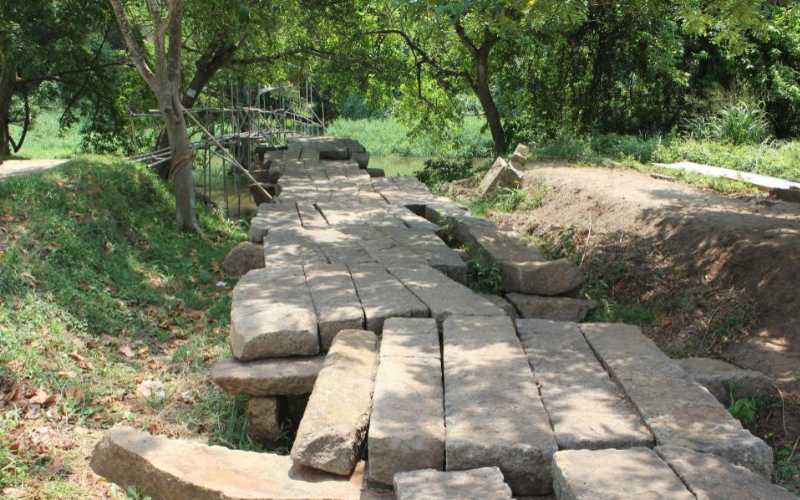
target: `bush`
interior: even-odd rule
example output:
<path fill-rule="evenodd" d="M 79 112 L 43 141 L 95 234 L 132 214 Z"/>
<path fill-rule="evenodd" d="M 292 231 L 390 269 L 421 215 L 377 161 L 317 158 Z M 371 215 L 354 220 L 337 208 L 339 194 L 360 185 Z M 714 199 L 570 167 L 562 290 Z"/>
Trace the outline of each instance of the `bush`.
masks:
<path fill-rule="evenodd" d="M 436 188 L 445 183 L 466 178 L 471 175 L 471 160 L 455 161 L 440 159 L 426 160 L 423 169 L 415 173 L 416 178 L 431 188 Z"/>
<path fill-rule="evenodd" d="M 765 112 L 757 107 L 751 107 L 743 103 L 738 105 L 720 110 L 716 115 L 692 119 L 687 121 L 686 128 L 691 137 L 706 140 L 717 140 L 735 145 L 763 143 L 771 136 L 771 125 Z"/>

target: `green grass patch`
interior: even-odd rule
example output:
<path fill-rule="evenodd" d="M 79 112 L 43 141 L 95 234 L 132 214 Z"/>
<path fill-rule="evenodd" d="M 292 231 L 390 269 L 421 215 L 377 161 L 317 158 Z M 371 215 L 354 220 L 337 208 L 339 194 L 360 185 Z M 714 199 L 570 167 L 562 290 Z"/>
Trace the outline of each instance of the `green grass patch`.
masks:
<path fill-rule="evenodd" d="M 421 157 L 470 158 L 491 156 L 493 149 L 491 138 L 488 131 L 482 130 L 486 121 L 479 117 L 465 117 L 461 126 L 452 131 L 443 132 L 439 134 L 413 134 L 412 129 L 396 118 L 388 117 L 353 120 L 340 118 L 331 123 L 326 132 L 331 135 L 349 137 L 358 141 L 374 156 L 387 157 Z"/>
<path fill-rule="evenodd" d="M 45 110 L 40 111 L 35 117 L 22 148 L 14 157 L 22 159 L 60 159 L 71 158 L 78 152 L 82 139 L 79 133 L 80 125 L 76 124 L 66 130 L 62 130 L 59 123 L 60 113 L 54 110 Z M 11 125 L 10 132 L 16 141 L 21 135 L 21 127 Z"/>
<path fill-rule="evenodd" d="M 199 205 L 204 237 L 175 229 L 173 197 L 169 187 L 141 166 L 100 157 L 81 157 L 52 172 L 0 180 L 0 390 L 17 385 L 25 402 L 37 391 L 55 398 L 63 409 L 45 405 L 32 416 L 41 419 L 48 408 L 48 424 L 55 434 L 74 425 L 100 430 L 120 422 L 142 428 L 205 436 L 208 440 L 232 446 L 249 447 L 241 437 L 242 403 L 207 383 L 207 373 L 212 363 L 227 352 L 225 333 L 229 325 L 231 280 L 220 272 L 220 264 L 232 246 L 245 239 L 244 228 Z M 73 471 L 87 466 L 80 446 L 65 456 L 55 448 L 28 447 L 18 429 L 32 418 L 27 412 L 24 421 L 13 407 L 4 406 L 0 426 L 0 442 L 0 462 L 15 464 L 0 471 L 0 483 L 24 489 L 37 498 L 84 498 L 79 486 L 46 469 L 58 457 Z M 164 383 L 164 398 L 134 398 L 140 382 L 150 377 Z M 78 438 L 65 430 L 64 443 Z"/>

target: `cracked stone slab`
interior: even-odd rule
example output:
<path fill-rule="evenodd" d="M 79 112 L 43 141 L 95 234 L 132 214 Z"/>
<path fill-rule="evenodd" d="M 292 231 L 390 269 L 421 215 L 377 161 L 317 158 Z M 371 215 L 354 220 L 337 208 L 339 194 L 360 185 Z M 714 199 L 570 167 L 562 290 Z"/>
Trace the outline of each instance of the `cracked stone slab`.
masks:
<path fill-rule="evenodd" d="M 299 395 L 310 394 L 318 374 L 324 363 L 324 356 L 310 357 L 278 358 L 243 362 L 233 359 L 224 359 L 217 362 L 211 373 L 211 381 L 230 394 L 244 394 L 257 397 L 279 395 Z"/>
<path fill-rule="evenodd" d="M 443 322 L 443 349 L 445 396 L 446 440 L 446 462 L 448 471 L 498 466 L 515 495 L 548 495 L 552 490 L 551 463 L 558 446 L 527 359 L 510 319 L 504 315 L 496 317 L 452 316 Z"/>
<path fill-rule="evenodd" d="M 592 449 L 646 447 L 653 447 L 655 441 L 625 397 L 603 368 L 575 323 L 523 319 L 517 321 L 518 333 L 539 386 L 541 395 L 555 432 L 560 449 Z"/>
<path fill-rule="evenodd" d="M 332 473 L 346 476 L 352 474 L 359 460 L 369 424 L 377 365 L 377 337 L 373 332 L 360 330 L 344 330 L 337 335 L 316 381 L 298 429 L 290 455 L 295 463 Z"/>
<path fill-rule="evenodd" d="M 671 359 L 651 340 L 642 334 L 638 327 L 622 324 L 595 323 L 579 325 L 587 340 L 602 363 L 625 393 L 654 435 L 657 445 L 674 445 L 687 447 L 700 452 L 711 452 L 735 464 L 744 466 L 767 478 L 772 477 L 773 453 L 770 447 L 741 426 L 718 401 L 675 361 Z"/>
<path fill-rule="evenodd" d="M 688 487 L 698 500 L 797 500 L 797 496 L 743 467 L 734 465 L 712 454 L 695 452 L 686 448 L 671 446 L 660 446 L 655 450 Z"/>
<path fill-rule="evenodd" d="M 512 500 L 511 490 L 504 480 L 502 472 L 496 467 L 486 467 L 467 471 L 453 472 L 441 472 L 431 469 L 406 472 L 397 475 L 394 484 L 397 500 Z"/>
<path fill-rule="evenodd" d="M 395 317 L 428 317 L 430 313 L 428 307 L 424 304 L 395 277 L 388 272 L 384 266 L 377 264 L 366 263 L 364 264 L 352 264 L 348 266 L 365 314 L 366 328 L 376 333 L 381 333 L 385 319 Z"/>
<path fill-rule="evenodd" d="M 293 356 L 309 356 L 319 353 L 319 343 L 316 314 L 301 266 L 289 266 L 281 268 L 268 268 L 250 271 L 238 282 L 233 291 L 231 314 L 231 331 L 229 341 L 234 357 L 243 361 L 265 358 Z"/>
<path fill-rule="evenodd" d="M 697 500 L 665 462 L 652 450 L 643 447 L 625 450 L 567 450 L 556 453 L 553 460 L 553 479 L 556 499 L 564 500 Z"/>
<path fill-rule="evenodd" d="M 364 485 L 364 465 L 360 463 L 350 477 L 337 476 L 295 465 L 288 456 L 243 451 L 150 435 L 127 427 L 115 427 L 106 432 L 94 451 L 90 465 L 95 473 L 124 488 L 130 485 L 136 486 L 142 493 L 156 499 L 183 500 L 376 500 L 382 497 L 368 490 Z"/>
<path fill-rule="evenodd" d="M 320 340 L 320 347 L 322 351 L 328 351 L 336 334 L 342 330 L 353 329 L 362 329 L 364 325 L 364 312 L 358 297 L 349 269 L 343 264 L 332 264 L 328 265 L 309 265 L 304 267 L 307 282 L 317 316 Z"/>
<path fill-rule="evenodd" d="M 449 278 L 440 272 L 427 266 L 418 266 L 414 267 L 390 267 L 389 271 L 395 276 L 431 310 L 431 316 L 441 323 L 448 317 L 453 315 L 466 316 L 506 316 L 505 312 L 465 286 Z"/>

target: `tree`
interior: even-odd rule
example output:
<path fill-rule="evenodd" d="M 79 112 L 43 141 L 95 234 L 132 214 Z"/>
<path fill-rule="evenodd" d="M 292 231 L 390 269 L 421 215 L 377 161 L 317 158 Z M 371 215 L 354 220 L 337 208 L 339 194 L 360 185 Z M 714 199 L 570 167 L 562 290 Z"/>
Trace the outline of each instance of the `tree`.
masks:
<path fill-rule="evenodd" d="M 182 73 L 183 22 L 184 6 L 183 0 L 167 0 L 163 6 L 158 0 L 146 0 L 146 11 L 152 24 L 153 30 L 152 36 L 155 65 L 153 70 L 146 59 L 144 53 L 141 34 L 134 31 L 121 0 L 109 0 L 118 23 L 130 57 L 137 70 L 155 96 L 169 139 L 171 157 L 170 170 L 173 180 L 177 206 L 176 217 L 179 228 L 201 231 L 197 218 L 195 204 L 195 194 L 192 176 L 193 157 L 190 147 L 188 130 L 183 107 L 181 103 Z"/>

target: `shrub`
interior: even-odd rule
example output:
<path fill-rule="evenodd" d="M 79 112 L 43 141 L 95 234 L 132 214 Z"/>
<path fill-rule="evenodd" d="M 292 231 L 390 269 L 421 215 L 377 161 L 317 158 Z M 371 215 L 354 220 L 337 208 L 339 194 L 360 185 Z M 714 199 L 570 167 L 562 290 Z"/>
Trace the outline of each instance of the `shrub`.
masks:
<path fill-rule="evenodd" d="M 471 175 L 471 160 L 456 161 L 440 159 L 426 160 L 423 169 L 415 173 L 416 178 L 430 187 L 435 188 L 445 183 L 466 178 Z"/>
<path fill-rule="evenodd" d="M 748 144 L 757 144 L 765 141 L 771 136 L 771 126 L 766 114 L 762 109 L 742 104 L 720 110 L 715 115 L 691 119 L 686 122 L 686 128 L 690 136 L 700 139 L 721 141 L 735 145 Z"/>

